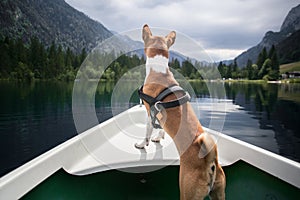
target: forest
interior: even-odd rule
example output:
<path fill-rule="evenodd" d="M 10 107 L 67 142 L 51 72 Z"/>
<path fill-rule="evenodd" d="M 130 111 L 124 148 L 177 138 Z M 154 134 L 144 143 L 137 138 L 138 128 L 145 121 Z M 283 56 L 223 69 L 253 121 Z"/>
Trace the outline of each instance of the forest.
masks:
<path fill-rule="evenodd" d="M 39 79 L 46 80 L 50 79 L 67 80 L 75 80 L 76 71 L 80 66 L 87 54 L 84 48 L 81 53 L 77 55 L 73 53 L 70 49 L 63 50 L 62 45 L 57 45 L 53 42 L 49 47 L 45 47 L 37 38 L 31 38 L 29 44 L 23 42 L 21 39 L 15 40 L 10 39 L 7 37 L 0 41 L 0 57 L 1 61 L 0 66 L 0 78 L 3 79 L 31 81 L 35 79 Z"/>
<path fill-rule="evenodd" d="M 49 47 L 44 46 L 37 38 L 31 38 L 29 44 L 25 43 L 20 39 L 16 41 L 7 37 L 0 41 L 0 79 L 25 81 L 42 80 L 74 81 L 78 71 L 84 61 L 88 55 L 86 50 L 82 49 L 81 53 L 75 53 L 68 48 L 64 50 L 61 45 L 58 45 L 53 42 Z M 101 77 L 104 80 L 114 81 L 117 80 L 126 72 L 131 68 L 145 63 L 144 59 L 140 58 L 135 55 L 131 56 L 122 55 L 112 62 Z M 90 60 L 86 61 L 84 74 L 80 74 L 76 77 L 83 78 L 93 79 L 99 76 L 100 71 L 98 70 L 100 66 L 88 65 Z M 108 61 L 111 55 L 106 54 L 102 55 L 90 53 L 90 58 L 93 56 L 103 61 L 105 56 Z"/>
<path fill-rule="evenodd" d="M 260 80 L 262 79 L 267 81 L 271 81 L 278 80 L 280 77 L 279 68 L 280 70 L 280 65 L 276 49 L 274 45 L 270 48 L 269 52 L 267 52 L 266 48 L 263 48 L 261 52 L 259 54 L 257 59 L 255 63 L 248 59 L 246 67 L 240 69 L 237 65 L 236 60 L 234 60 L 233 64 L 228 65 L 224 65 L 221 61 L 220 64 L 219 62 L 218 69 L 222 77 L 226 79 L 232 78 L 233 79 L 241 79 L 256 80 Z"/>
<path fill-rule="evenodd" d="M 246 67 L 242 68 L 238 66 L 235 59 L 231 64 L 227 65 L 222 62 L 217 63 L 208 65 L 196 61 L 193 66 L 191 61 L 188 59 L 180 64 L 176 59 L 171 61 L 170 66 L 182 73 L 186 78 L 191 79 L 236 79 L 259 80 L 263 79 L 267 81 L 278 80 L 280 77 L 279 69 L 280 65 L 275 46 L 273 45 L 268 52 L 264 47 L 258 56 L 258 57 L 255 63 L 250 60 L 248 60 Z"/>
<path fill-rule="evenodd" d="M 40 42 L 37 38 L 31 38 L 29 43 L 23 43 L 22 39 L 14 40 L 7 37 L 0 41 L 0 79 L 27 81 L 40 80 L 49 80 L 74 81 L 76 77 L 83 78 L 94 79 L 99 75 L 101 66 L 89 65 L 88 61 L 84 74 L 78 71 L 81 65 L 89 53 L 84 49 L 79 53 L 75 53 L 68 48 L 64 49 L 61 45 L 53 43 L 47 47 Z M 170 59 L 169 66 L 188 79 L 194 80 L 213 79 L 240 79 L 257 80 L 261 79 L 268 80 L 277 80 L 280 78 L 279 69 L 279 63 L 276 50 L 274 46 L 268 51 L 264 47 L 254 63 L 249 59 L 246 67 L 240 69 L 235 60 L 232 64 L 226 65 L 223 62 L 211 64 L 194 61 L 190 59 L 180 62 L 176 58 Z M 110 64 L 101 77 L 101 79 L 111 81 L 116 81 L 121 78 L 125 73 L 129 74 L 129 78 L 136 77 L 129 73 L 137 73 L 129 70 L 145 63 L 145 59 L 136 55 L 121 55 Z M 96 61 L 104 57 L 108 57 L 113 55 L 100 55 L 96 53 L 90 53 L 90 57 L 95 57 Z"/>

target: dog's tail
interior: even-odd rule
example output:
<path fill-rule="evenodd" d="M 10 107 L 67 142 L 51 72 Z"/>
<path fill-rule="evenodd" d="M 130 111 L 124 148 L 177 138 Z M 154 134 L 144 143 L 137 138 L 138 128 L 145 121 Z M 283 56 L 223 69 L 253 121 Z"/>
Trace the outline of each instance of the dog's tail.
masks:
<path fill-rule="evenodd" d="M 217 158 L 217 152 L 215 140 L 209 134 L 205 132 L 204 132 L 200 134 L 196 140 L 200 148 L 199 154 L 199 158 L 204 158 L 208 163 L 215 161 Z"/>

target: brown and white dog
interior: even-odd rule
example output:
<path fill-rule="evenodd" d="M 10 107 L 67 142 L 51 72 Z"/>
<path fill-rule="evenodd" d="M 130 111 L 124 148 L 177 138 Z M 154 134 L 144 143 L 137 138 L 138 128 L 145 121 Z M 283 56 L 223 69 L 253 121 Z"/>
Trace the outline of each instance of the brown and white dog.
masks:
<path fill-rule="evenodd" d="M 176 107 L 165 109 L 160 112 L 159 122 L 163 128 L 171 137 L 174 141 L 180 156 L 180 173 L 179 177 L 180 195 L 180 200 L 203 199 L 208 195 L 212 199 L 225 199 L 225 175 L 221 167 L 218 162 L 217 148 L 214 139 L 207 133 L 205 133 L 189 102 Z M 157 96 L 165 89 L 173 85 L 179 85 L 173 75 L 168 66 L 169 48 L 175 42 L 176 34 L 173 30 L 165 37 L 153 36 L 148 25 L 144 25 L 142 33 L 142 37 L 145 45 L 145 55 L 147 56 L 146 65 L 146 77 L 143 89 L 143 93 L 153 97 Z M 138 148 L 143 148 L 148 145 L 153 128 L 150 117 L 148 119 L 146 137 L 144 141 L 140 144 L 134 145 Z M 163 102 L 171 101 L 178 98 L 183 95 L 181 91 L 175 94 L 171 94 L 164 99 Z M 144 101 L 149 117 L 150 111 L 150 106 Z M 160 131 L 160 135 L 154 140 L 158 141 L 163 135 L 163 131 Z"/>

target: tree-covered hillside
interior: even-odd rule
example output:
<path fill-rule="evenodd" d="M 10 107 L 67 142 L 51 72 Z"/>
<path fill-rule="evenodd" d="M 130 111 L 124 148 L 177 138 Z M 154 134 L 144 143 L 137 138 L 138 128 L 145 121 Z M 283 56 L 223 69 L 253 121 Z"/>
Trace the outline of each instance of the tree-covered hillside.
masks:
<path fill-rule="evenodd" d="M 28 44 L 29 44 L 32 37 L 38 38 L 45 46 L 49 47 L 53 42 L 60 45 L 65 50 L 69 49 L 79 54 L 84 47 L 88 51 L 95 47 L 97 43 L 111 36 L 113 34 L 109 31 L 100 23 L 91 19 L 87 16 L 68 5 L 64 0 L 0 0 L 0 39 L 7 37 L 15 40 L 19 39 Z"/>

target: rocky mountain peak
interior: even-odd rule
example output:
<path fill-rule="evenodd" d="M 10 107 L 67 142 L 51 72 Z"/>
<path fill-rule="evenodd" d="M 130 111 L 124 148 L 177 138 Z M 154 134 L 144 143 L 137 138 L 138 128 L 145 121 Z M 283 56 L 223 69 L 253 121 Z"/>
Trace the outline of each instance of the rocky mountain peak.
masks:
<path fill-rule="evenodd" d="M 300 29 L 300 3 L 299 5 L 291 9 L 285 19 L 280 29 L 280 32 L 284 32 L 288 34 L 292 34 L 291 33 L 296 31 Z"/>
<path fill-rule="evenodd" d="M 265 35 L 260 43 L 244 52 L 237 57 L 236 56 L 237 65 L 241 67 L 245 67 L 247 63 L 248 59 L 255 63 L 259 54 L 264 47 L 268 50 L 273 46 L 271 45 L 278 45 L 297 31 L 300 30 L 300 3 L 299 5 L 291 9 L 285 19 L 283 23 L 279 32 L 268 31 Z"/>

